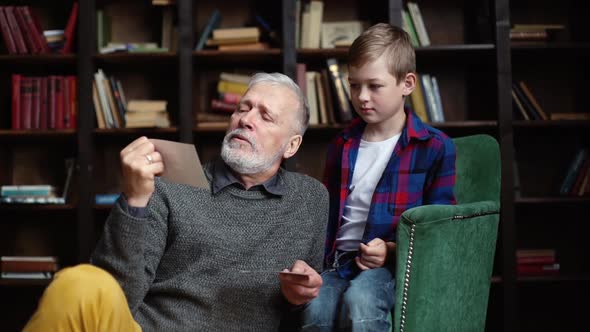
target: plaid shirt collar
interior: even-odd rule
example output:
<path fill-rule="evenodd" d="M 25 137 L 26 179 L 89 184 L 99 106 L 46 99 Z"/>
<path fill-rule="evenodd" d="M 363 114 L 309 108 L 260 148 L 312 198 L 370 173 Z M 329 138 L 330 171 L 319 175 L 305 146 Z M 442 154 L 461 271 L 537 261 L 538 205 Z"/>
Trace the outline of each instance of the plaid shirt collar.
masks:
<path fill-rule="evenodd" d="M 411 139 L 421 140 L 420 141 L 429 139 L 431 136 L 424 124 L 414 113 L 404 108 L 406 115 L 406 123 L 402 131 L 402 134 L 399 140 L 402 149 L 404 148 L 409 144 Z M 352 121 L 350 126 L 342 132 L 342 138 L 346 141 L 350 139 L 360 139 L 367 124 L 361 118 L 357 118 Z"/>

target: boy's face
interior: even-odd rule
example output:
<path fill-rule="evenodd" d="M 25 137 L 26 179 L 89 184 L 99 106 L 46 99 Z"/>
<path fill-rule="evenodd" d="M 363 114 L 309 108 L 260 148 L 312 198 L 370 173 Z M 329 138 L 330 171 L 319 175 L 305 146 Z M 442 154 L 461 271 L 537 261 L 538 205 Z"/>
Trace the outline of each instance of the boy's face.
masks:
<path fill-rule="evenodd" d="M 378 124 L 386 122 L 405 121 L 403 114 L 404 96 L 410 94 L 413 88 L 412 84 L 407 84 L 406 80 L 402 81 L 398 83 L 395 77 L 390 73 L 385 53 L 376 60 L 365 64 L 359 67 L 349 66 L 349 81 L 353 106 L 360 117 L 369 124 Z"/>

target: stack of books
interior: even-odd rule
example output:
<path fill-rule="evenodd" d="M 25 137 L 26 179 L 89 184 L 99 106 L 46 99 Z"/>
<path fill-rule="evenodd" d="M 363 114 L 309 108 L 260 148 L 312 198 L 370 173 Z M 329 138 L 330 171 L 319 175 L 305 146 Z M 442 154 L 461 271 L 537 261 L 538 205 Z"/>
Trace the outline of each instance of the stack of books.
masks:
<path fill-rule="evenodd" d="M 259 27 L 243 27 L 239 28 L 224 28 L 214 29 L 212 33 L 212 38 L 207 40 L 206 46 L 217 47 L 217 49 L 221 51 L 242 50 L 254 50 L 269 49 L 270 45 L 267 43 L 260 40 L 261 35 Z"/>
<path fill-rule="evenodd" d="M 127 106 L 127 111 L 125 115 L 126 128 L 160 127 L 161 128 L 170 127 L 170 123 L 168 113 L 166 109 L 168 103 L 164 100 L 130 100 Z"/>
<path fill-rule="evenodd" d="M 234 112 L 238 105 L 242 96 L 244 95 L 247 90 L 250 79 L 249 75 L 222 72 L 220 74 L 217 86 L 217 97 L 211 100 L 211 110 L 215 113 L 230 114 Z"/>
<path fill-rule="evenodd" d="M 57 257 L 51 256 L 0 256 L 0 264 L 1 278 L 6 279 L 51 279 L 53 275 L 58 269 Z"/>
<path fill-rule="evenodd" d="M 560 265 L 557 263 L 554 249 L 519 249 L 517 252 L 517 274 L 520 276 L 544 276 L 555 275 L 559 273 Z"/>

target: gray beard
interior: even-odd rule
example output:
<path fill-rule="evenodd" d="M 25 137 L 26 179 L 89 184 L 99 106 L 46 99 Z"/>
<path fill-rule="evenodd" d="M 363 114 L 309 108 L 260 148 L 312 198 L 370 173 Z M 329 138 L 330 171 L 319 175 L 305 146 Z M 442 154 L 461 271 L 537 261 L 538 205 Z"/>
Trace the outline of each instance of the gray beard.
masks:
<path fill-rule="evenodd" d="M 225 136 L 222 146 L 221 156 L 224 161 L 231 169 L 240 174 L 245 174 L 249 175 L 261 173 L 270 169 L 283 154 L 285 150 L 287 143 L 283 144 L 280 148 L 274 155 L 266 156 L 261 155 L 257 148 L 256 142 L 246 133 L 240 129 L 236 129 Z M 236 132 L 248 139 L 252 147 L 253 152 L 247 152 L 240 149 L 240 143 L 230 142 L 230 139 Z"/>

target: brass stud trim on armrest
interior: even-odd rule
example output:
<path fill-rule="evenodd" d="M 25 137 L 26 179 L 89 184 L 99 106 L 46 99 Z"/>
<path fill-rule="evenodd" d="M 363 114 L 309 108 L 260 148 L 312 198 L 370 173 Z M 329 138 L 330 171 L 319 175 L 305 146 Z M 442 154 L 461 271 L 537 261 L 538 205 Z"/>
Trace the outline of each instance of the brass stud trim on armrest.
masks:
<path fill-rule="evenodd" d="M 406 261 L 406 268 L 404 280 L 403 295 L 402 307 L 401 311 L 400 332 L 404 332 L 407 311 L 408 289 L 409 289 L 410 275 L 412 264 L 412 260 L 414 245 L 413 247 L 414 242 L 415 230 L 416 225 L 412 224 L 410 231 L 410 241 L 408 255 Z"/>

